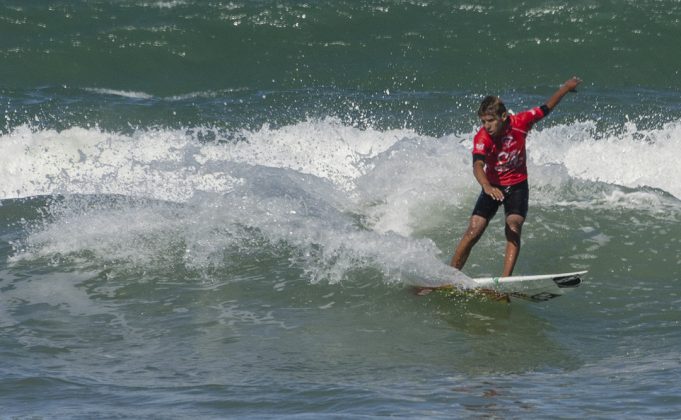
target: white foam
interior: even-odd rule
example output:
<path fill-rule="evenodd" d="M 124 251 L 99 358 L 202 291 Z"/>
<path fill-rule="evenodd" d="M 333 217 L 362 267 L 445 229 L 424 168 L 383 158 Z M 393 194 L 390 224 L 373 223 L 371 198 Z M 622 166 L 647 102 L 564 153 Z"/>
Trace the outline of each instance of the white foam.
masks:
<path fill-rule="evenodd" d="M 660 189 L 681 200 L 681 184 L 677 181 L 681 176 L 681 167 L 675 158 L 681 148 L 681 121 L 674 121 L 659 128 L 646 130 L 637 128 L 634 123 L 627 123 L 620 132 L 603 135 L 596 134 L 596 123 L 588 122 L 556 126 L 533 133 L 528 142 L 528 148 L 533 165 L 559 164 L 566 168 L 569 175 L 574 178 L 634 188 L 648 187 Z"/>
<path fill-rule="evenodd" d="M 223 192 L 230 191 L 240 181 L 223 172 L 201 167 L 192 161 L 192 152 L 201 145 L 181 130 L 154 130 L 138 132 L 131 136 L 77 127 L 58 132 L 54 130 L 33 131 L 29 126 L 20 126 L 0 139 L 0 175 L 5 179 L 0 189 L 0 198 L 14 198 L 58 194 L 117 194 L 175 201 L 184 201 L 199 191 Z"/>
<path fill-rule="evenodd" d="M 170 1 L 165 1 L 147 2 L 140 4 L 144 7 L 150 7 L 164 9 L 171 9 L 180 6 L 186 5 L 186 2 L 182 0 L 174 0 Z"/>
<path fill-rule="evenodd" d="M 71 255 L 78 259 L 84 250 L 104 261 L 123 261 L 139 266 L 152 263 L 171 263 L 172 255 L 169 250 L 176 244 L 178 239 L 175 233 L 181 227 L 172 208 L 166 205 L 110 200 L 96 201 L 75 198 L 59 203 L 52 203 L 47 210 L 49 217 L 42 225 L 26 227 L 30 234 L 25 240 L 14 246 L 18 252 L 9 260 L 16 262 L 26 259 Z"/>
<path fill-rule="evenodd" d="M 144 92 L 130 91 L 102 88 L 85 88 L 84 90 L 94 93 L 104 95 L 108 95 L 125 97 L 133 99 L 151 99 L 155 96 Z"/>
<path fill-rule="evenodd" d="M 470 149 L 461 143 L 467 137 L 450 135 L 439 139 L 423 136 L 415 136 L 406 139 L 387 153 L 372 160 L 366 174 L 357 181 L 359 199 L 367 216 L 367 221 L 372 228 L 380 232 L 394 232 L 407 236 L 411 235 L 416 229 L 423 229 L 443 221 L 436 217 L 440 212 L 431 212 L 434 207 L 443 207 L 469 205 L 466 198 L 479 188 L 472 175 Z"/>
<path fill-rule="evenodd" d="M 201 155 L 196 157 L 199 163 L 218 162 L 227 160 L 278 168 L 284 168 L 326 179 L 346 190 L 354 189 L 354 180 L 365 172 L 364 160 L 373 157 L 386 150 L 404 137 L 417 134 L 409 130 L 392 130 L 382 131 L 371 129 L 362 130 L 358 128 L 342 124 L 338 119 L 328 118 L 323 120 L 304 121 L 297 124 L 274 129 L 266 125 L 259 130 L 241 132 L 241 138 L 248 139 L 246 143 L 208 145 L 202 148 Z"/>
<path fill-rule="evenodd" d="M 223 96 L 237 92 L 243 92 L 248 90 L 245 88 L 228 88 L 230 89 L 215 90 L 199 91 L 165 97 L 162 99 L 169 101 L 182 101 L 194 99 L 199 98 L 215 98 L 219 96 Z"/>
<path fill-rule="evenodd" d="M 201 272 L 236 264 L 247 256 L 267 252 L 271 257 L 282 252 L 289 257 L 290 264 L 303 270 L 307 279 L 312 282 L 340 282 L 357 268 L 373 268 L 384 274 L 386 281 L 394 283 L 465 284 L 467 278 L 442 262 L 440 251 L 432 241 L 361 229 L 354 224 L 351 217 L 318 198 L 304 200 L 304 192 L 291 190 L 282 196 L 261 195 L 259 185 L 254 183 L 232 194 L 203 196 L 183 205 L 161 202 L 151 203 L 143 201 L 100 198 L 72 198 L 53 202 L 46 211 L 49 216 L 42 224 L 27 226 L 28 238 L 14 245 L 15 255 L 9 260 L 14 263 L 37 258 L 65 258 L 79 264 L 84 252 L 99 265 L 111 265 L 119 267 L 136 267 L 146 270 L 156 267 L 171 267 L 181 262 L 189 269 Z M 279 185 L 284 189 L 287 181 L 283 176 Z"/>

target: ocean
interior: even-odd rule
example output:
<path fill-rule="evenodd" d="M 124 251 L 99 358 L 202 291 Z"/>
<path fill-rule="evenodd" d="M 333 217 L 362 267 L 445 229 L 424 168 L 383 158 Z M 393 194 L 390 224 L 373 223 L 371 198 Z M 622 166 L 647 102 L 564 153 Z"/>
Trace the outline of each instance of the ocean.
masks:
<path fill-rule="evenodd" d="M 308 2 L 285 0 L 79 0 L 50 2 L 3 0 L 0 4 L 0 256 L 0 415 L 9 418 L 545 418 L 679 418 L 681 411 L 681 171 L 676 155 L 681 149 L 681 55 L 676 53 L 681 35 L 681 2 L 669 0 L 555 1 L 321 0 Z M 531 209 L 523 230 L 523 246 L 515 275 L 588 270 L 581 288 L 544 304 L 515 300 L 508 304 L 467 297 L 415 296 L 413 285 L 469 284 L 467 278 L 448 265 L 480 190 L 471 173 L 472 138 L 480 124 L 475 112 L 484 95 L 500 95 L 514 113 L 540 105 L 573 74 L 585 80 L 527 138 Z M 504 248 L 503 220 L 497 215 L 462 271 L 471 278 L 501 274 Z"/>

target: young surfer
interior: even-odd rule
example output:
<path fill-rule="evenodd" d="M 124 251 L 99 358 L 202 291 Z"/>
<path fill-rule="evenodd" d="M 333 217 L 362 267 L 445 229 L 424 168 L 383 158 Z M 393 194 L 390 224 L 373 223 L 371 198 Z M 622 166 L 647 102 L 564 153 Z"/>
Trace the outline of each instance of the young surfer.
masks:
<path fill-rule="evenodd" d="M 520 251 L 521 231 L 527 214 L 529 193 L 527 178 L 526 151 L 525 143 L 527 135 L 533 124 L 547 115 L 569 92 L 573 92 L 581 82 L 579 78 L 573 77 L 565 82 L 548 100 L 544 105 L 515 115 L 509 115 L 505 105 L 498 97 L 488 96 L 483 100 L 478 111 L 482 126 L 473 139 L 473 175 L 482 188 L 476 203 L 466 231 L 460 241 L 451 260 L 451 265 L 457 269 L 462 269 L 473 247 L 480 238 L 501 204 L 504 204 L 506 246 L 504 264 L 502 276 L 511 276 Z"/>

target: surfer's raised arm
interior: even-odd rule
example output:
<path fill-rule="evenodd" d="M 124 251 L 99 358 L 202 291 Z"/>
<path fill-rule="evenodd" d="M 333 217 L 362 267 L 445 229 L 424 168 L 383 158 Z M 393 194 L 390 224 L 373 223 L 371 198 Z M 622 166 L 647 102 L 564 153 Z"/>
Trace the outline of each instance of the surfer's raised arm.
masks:
<path fill-rule="evenodd" d="M 545 104 L 549 111 L 554 109 L 556 105 L 560 102 L 562 98 L 570 92 L 576 92 L 576 87 L 583 81 L 579 78 L 573 75 L 573 77 L 564 82 L 560 87 L 548 100 Z"/>

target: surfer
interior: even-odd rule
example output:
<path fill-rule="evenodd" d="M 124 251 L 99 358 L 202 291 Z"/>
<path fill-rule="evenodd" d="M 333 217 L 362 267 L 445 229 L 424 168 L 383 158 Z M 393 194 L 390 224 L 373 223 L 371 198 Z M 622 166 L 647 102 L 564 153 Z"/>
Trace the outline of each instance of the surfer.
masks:
<path fill-rule="evenodd" d="M 466 231 L 459 242 L 451 261 L 451 265 L 458 270 L 462 269 L 473 247 L 478 241 L 501 204 L 504 204 L 506 247 L 503 272 L 502 276 L 511 276 L 520 251 L 522 227 L 528 211 L 529 190 L 527 180 L 526 149 L 525 144 L 526 138 L 534 123 L 542 119 L 570 92 L 576 91 L 576 87 L 581 83 L 581 79 L 572 76 L 543 105 L 515 115 L 510 115 L 501 99 L 495 96 L 488 96 L 484 98 L 478 111 L 482 126 L 474 137 L 473 144 L 473 175 L 482 188 L 476 203 Z"/>

